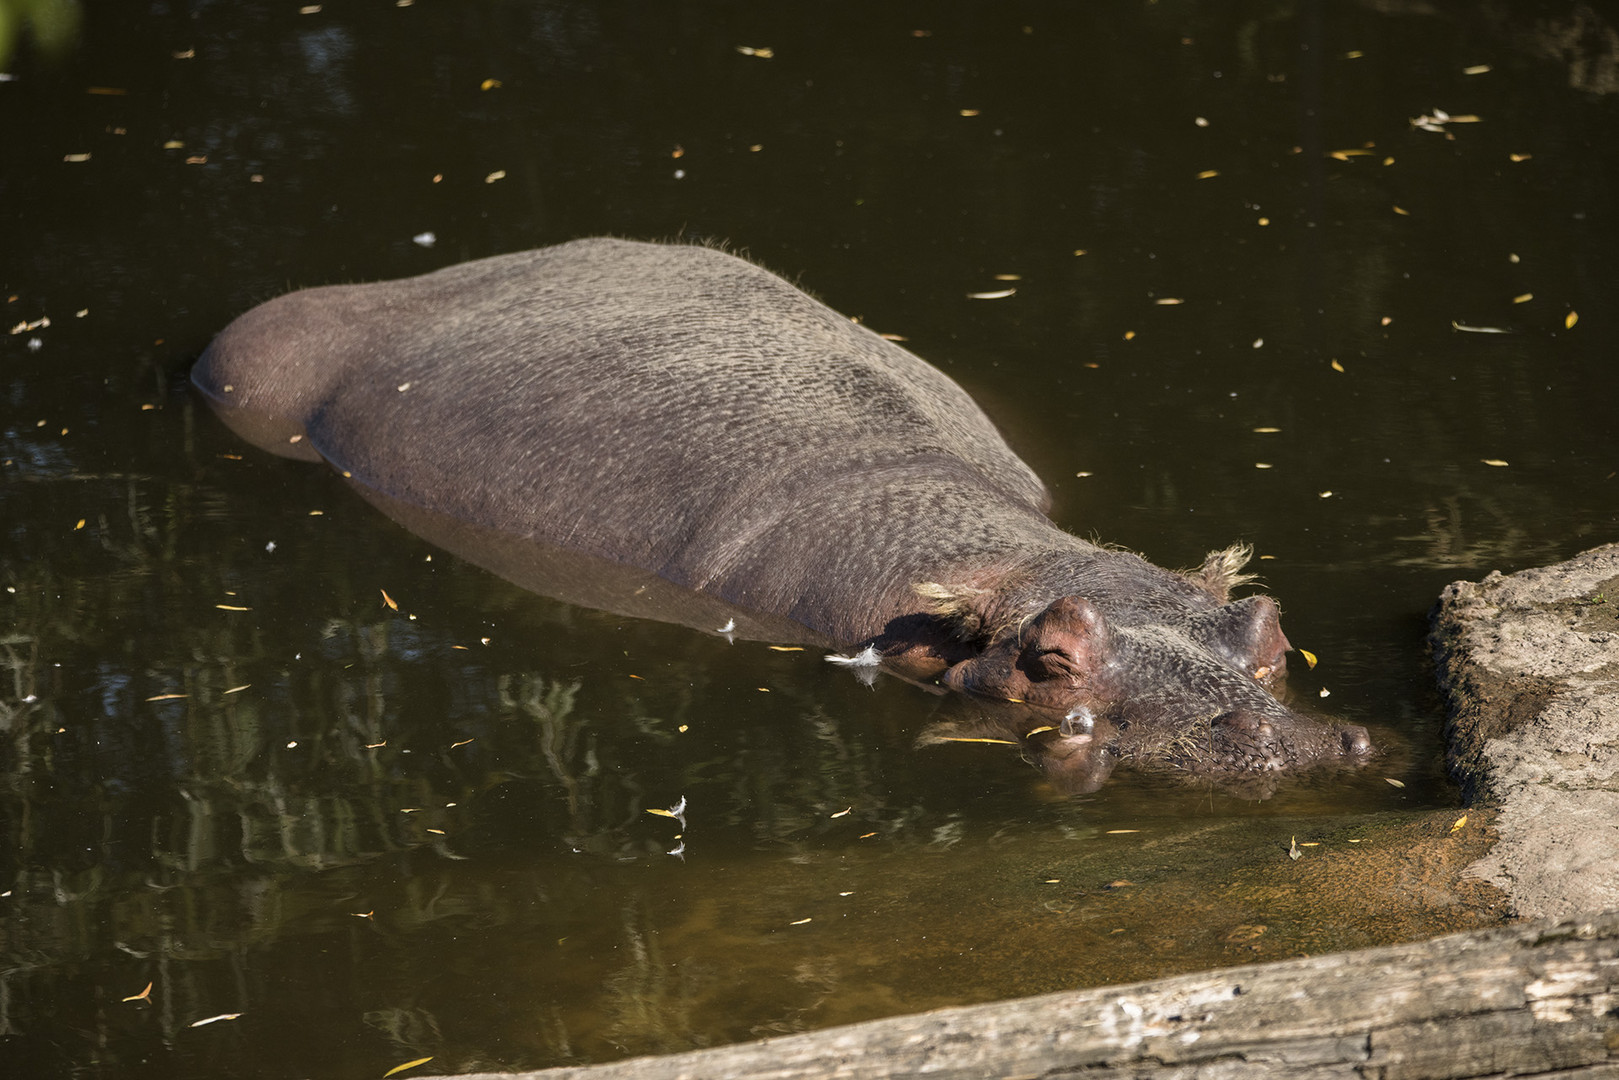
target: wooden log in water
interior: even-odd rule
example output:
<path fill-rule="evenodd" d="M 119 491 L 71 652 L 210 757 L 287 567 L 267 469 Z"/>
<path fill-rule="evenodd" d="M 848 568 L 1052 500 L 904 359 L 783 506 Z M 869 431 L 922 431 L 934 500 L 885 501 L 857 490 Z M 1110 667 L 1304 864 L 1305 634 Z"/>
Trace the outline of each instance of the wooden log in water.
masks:
<path fill-rule="evenodd" d="M 1619 912 L 1585 918 L 1524 924 L 1424 941 L 910 1015 L 725 1047 L 590 1066 L 501 1075 L 504 1080 L 666 1080 L 918 1077 L 951 1080 L 991 1077 L 1301 1077 L 1457 1078 L 1495 1076 L 1619 1077 Z"/>

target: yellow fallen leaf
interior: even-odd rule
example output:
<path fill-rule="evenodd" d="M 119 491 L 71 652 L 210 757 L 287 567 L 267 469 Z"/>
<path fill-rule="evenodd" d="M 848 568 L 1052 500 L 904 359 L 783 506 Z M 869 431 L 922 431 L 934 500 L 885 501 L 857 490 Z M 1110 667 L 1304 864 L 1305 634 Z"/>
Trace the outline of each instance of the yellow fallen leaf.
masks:
<path fill-rule="evenodd" d="M 1454 822 L 1450 829 L 1450 833 L 1453 834 L 1461 830 L 1466 825 L 1468 818 L 1465 813 Z"/>
<path fill-rule="evenodd" d="M 1016 741 L 994 738 L 954 737 L 944 737 L 938 741 L 945 742 L 976 743 L 1008 745 L 1019 745 Z"/>
<path fill-rule="evenodd" d="M 1491 72 L 1492 66 L 1488 64 L 1478 64 L 1462 68 L 1462 73 L 1466 75 L 1476 75 Z"/>
<path fill-rule="evenodd" d="M 1517 304 L 1527 302 L 1533 299 L 1533 293 L 1525 293 L 1517 295 L 1513 298 L 1512 303 Z"/>
<path fill-rule="evenodd" d="M 800 646 L 790 646 L 772 645 L 767 647 L 772 651 L 785 652 L 800 652 L 805 650 Z"/>
<path fill-rule="evenodd" d="M 480 89 L 484 91 L 499 88 L 503 85 L 500 79 L 493 78 L 485 78 L 480 85 Z"/>
<path fill-rule="evenodd" d="M 1579 317 L 1576 311 L 1569 311 L 1564 320 L 1565 328 L 1572 329 L 1577 322 Z"/>
<path fill-rule="evenodd" d="M 1056 726 L 1050 725 L 1045 725 L 1036 727 L 1025 733 L 1025 738 L 1045 732 L 1057 730 Z"/>
<path fill-rule="evenodd" d="M 670 818 L 676 818 L 675 814 L 668 810 L 660 808 L 648 808 L 645 812 L 649 814 Z"/>
<path fill-rule="evenodd" d="M 1107 830 L 1106 834 L 1109 835 L 1132 834 L 1139 832 L 1141 830 L 1135 829 L 1115 829 L 1111 830 Z"/>
<path fill-rule="evenodd" d="M 243 612 L 253 610 L 249 607 L 236 605 L 216 604 L 216 609 L 228 611 L 239 611 Z"/>
<path fill-rule="evenodd" d="M 1315 654 L 1306 649 L 1299 649 L 1297 650 L 1304 659 L 1308 669 L 1312 670 L 1317 666 L 1318 660 Z"/>
<path fill-rule="evenodd" d="M 1213 178 L 1220 175 L 1219 170 L 1211 170 L 1200 171 L 1196 176 L 1197 179 L 1204 179 Z"/>
<path fill-rule="evenodd" d="M 189 1027 L 195 1028 L 221 1021 L 233 1020 L 240 1017 L 243 1013 L 231 1013 L 227 1014 L 220 1014 L 199 1020 L 191 1023 Z"/>
<path fill-rule="evenodd" d="M 1481 459 L 1482 463 L 1494 467 L 1508 467 L 1509 463 L 1505 460 L 1499 459 Z"/>
<path fill-rule="evenodd" d="M 852 812 L 852 806 L 842 811 L 836 812 L 830 815 L 830 818 L 834 819 L 846 816 Z"/>
<path fill-rule="evenodd" d="M 384 603 L 392 610 L 398 611 L 398 605 L 385 590 L 380 590 Z"/>
<path fill-rule="evenodd" d="M 1344 372 L 1345 370 L 1339 361 L 1335 358 L 1329 363 L 1333 370 L 1340 372 Z"/>
<path fill-rule="evenodd" d="M 454 749 L 468 744 L 476 740 L 472 738 L 468 738 L 451 744 L 450 749 Z"/>
<path fill-rule="evenodd" d="M 1402 216 L 1409 216 L 1409 212 L 1395 204 L 1392 208 L 1395 213 Z"/>
<path fill-rule="evenodd" d="M 997 299 L 1009 297 L 1016 294 L 1016 288 L 1007 288 L 1009 289 L 971 293 L 966 294 L 967 298 L 984 300 Z"/>
<path fill-rule="evenodd" d="M 1532 158 L 1532 154 L 1526 153 L 1509 153 L 1509 160 L 1515 163 L 1523 162 Z"/>
<path fill-rule="evenodd" d="M 150 702 L 170 700 L 183 699 L 189 695 L 181 693 L 168 693 L 147 698 L 145 701 Z"/>
<path fill-rule="evenodd" d="M 141 1001 L 149 1000 L 152 989 L 154 984 L 149 981 L 145 988 L 137 994 L 125 997 L 121 999 L 122 1002 Z"/>
<path fill-rule="evenodd" d="M 1406 786 L 1402 781 L 1392 778 L 1384 777 L 1385 781 L 1392 786 L 1398 788 L 1403 788 Z"/>
<path fill-rule="evenodd" d="M 812 917 L 806 917 L 806 918 L 794 921 L 788 924 L 794 926 L 802 925 L 812 922 Z"/>
<path fill-rule="evenodd" d="M 1157 305 L 1164 306 L 1172 306 L 1184 304 L 1184 298 L 1176 298 L 1167 297 L 1157 299 L 1153 302 Z"/>
<path fill-rule="evenodd" d="M 384 1080 L 406 1070 L 419 1066 L 433 1060 L 433 1056 L 428 1056 L 417 1059 L 395 1066 L 383 1075 Z"/>

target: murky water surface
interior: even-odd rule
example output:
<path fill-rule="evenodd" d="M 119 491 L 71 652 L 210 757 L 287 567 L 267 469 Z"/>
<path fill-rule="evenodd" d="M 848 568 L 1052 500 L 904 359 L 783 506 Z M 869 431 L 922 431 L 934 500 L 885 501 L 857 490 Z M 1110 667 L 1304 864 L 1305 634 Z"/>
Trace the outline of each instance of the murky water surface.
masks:
<path fill-rule="evenodd" d="M 1436 887 L 1483 843 L 1479 816 L 1457 831 L 1423 641 L 1426 611 L 1446 581 L 1547 562 L 1619 536 L 1615 352 L 1618 37 L 1584 5 L 1268 4 L 617 5 L 483 2 L 217 4 L 87 3 L 77 39 L 52 58 L 24 39 L 0 85 L 3 322 L 0 351 L 0 1062 L 35 1076 L 354 1076 L 433 1054 L 432 1068 L 528 1067 L 698 1046 L 920 1009 L 1420 936 L 1485 918 L 1489 902 Z M 818 658 L 583 610 L 524 593 L 395 528 L 328 473 L 244 448 L 187 391 L 185 370 L 230 317 L 292 286 L 404 276 L 470 258 L 600 234 L 724 239 L 909 346 L 969 386 L 1053 489 L 1060 524 L 1180 566 L 1241 538 L 1254 544 L 1293 641 L 1322 659 L 1292 678 L 1299 699 L 1370 727 L 1387 753 L 1367 771 L 1289 783 L 1265 798 L 1121 773 L 1094 796 L 1060 799 L 1004 746 L 913 744 L 952 704 L 892 679 L 867 690 Z"/>

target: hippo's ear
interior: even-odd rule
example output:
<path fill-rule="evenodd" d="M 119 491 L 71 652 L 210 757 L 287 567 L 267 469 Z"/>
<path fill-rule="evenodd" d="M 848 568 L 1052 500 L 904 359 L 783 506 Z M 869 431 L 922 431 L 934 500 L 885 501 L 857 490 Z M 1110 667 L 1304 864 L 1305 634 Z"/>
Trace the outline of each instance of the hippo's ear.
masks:
<path fill-rule="evenodd" d="M 1018 665 L 1032 682 L 1062 678 L 1090 682 L 1105 667 L 1115 650 L 1112 633 L 1102 612 L 1087 600 L 1077 596 L 1068 596 L 1055 601 L 1029 623 L 1025 629 Z"/>
<path fill-rule="evenodd" d="M 1193 625 L 1192 632 L 1227 662 L 1262 682 L 1285 672 L 1285 654 L 1291 647 L 1280 626 L 1278 606 L 1270 597 L 1253 596 L 1220 607 Z"/>
<path fill-rule="evenodd" d="M 1241 573 L 1242 569 L 1252 558 L 1253 548 L 1249 545 L 1239 543 L 1225 549 L 1209 552 L 1200 568 L 1183 572 L 1185 577 L 1206 591 L 1218 601 L 1224 603 L 1229 600 L 1232 589 L 1256 580 L 1257 575 Z"/>
<path fill-rule="evenodd" d="M 987 637 L 990 631 L 984 609 L 985 604 L 994 594 L 989 590 L 965 586 L 955 586 L 932 582 L 920 582 L 912 586 L 913 591 L 927 602 L 932 613 L 950 625 L 954 638 L 965 641 L 975 641 Z"/>

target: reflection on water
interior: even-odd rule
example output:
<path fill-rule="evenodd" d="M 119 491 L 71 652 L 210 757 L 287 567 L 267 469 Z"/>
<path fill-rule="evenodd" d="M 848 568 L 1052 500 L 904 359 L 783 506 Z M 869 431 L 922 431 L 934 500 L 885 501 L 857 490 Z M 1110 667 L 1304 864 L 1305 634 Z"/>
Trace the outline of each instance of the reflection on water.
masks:
<path fill-rule="evenodd" d="M 791 8 L 666 3 L 652 9 L 418 0 L 412 5 L 103 4 L 87 7 L 78 49 L 50 62 L 25 43 L 0 82 L 0 191 L 10 212 L 0 366 L 0 1064 L 19 1075 L 355 1076 L 433 1053 L 435 1069 L 532 1066 L 702 1045 L 929 1007 L 1410 938 L 1499 916 L 1458 872 L 1483 846 L 1487 817 L 1453 808 L 1423 644 L 1425 611 L 1446 581 L 1550 561 L 1619 535 L 1613 353 L 1615 115 L 1613 26 L 1583 3 L 1479 13 L 1472 4 L 1067 6 L 1020 11 L 967 3 L 913 11 L 833 2 L 807 21 Z M 536 598 L 401 531 L 322 470 L 249 454 L 187 395 L 182 372 L 230 317 L 292 286 L 401 276 L 472 258 L 593 234 L 722 237 L 937 364 L 970 388 L 1053 490 L 1061 525 L 1181 566 L 1239 538 L 1252 542 L 1291 639 L 1323 660 L 1290 678 L 1301 703 L 1371 729 L 1385 756 L 1354 775 L 1305 777 L 1262 799 L 1120 772 L 1097 794 L 1060 799 L 1007 746 L 916 743 L 952 707 L 892 678 L 866 688 L 819 657 Z M 1413 127 L 1437 108 L 1479 122 Z"/>

